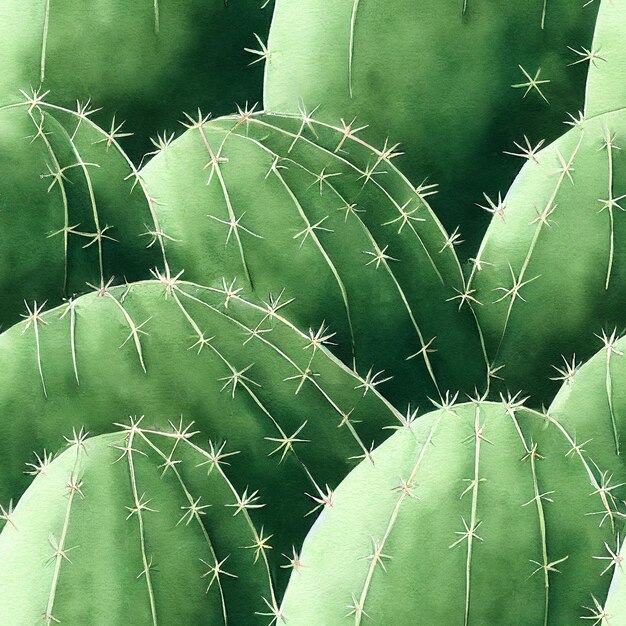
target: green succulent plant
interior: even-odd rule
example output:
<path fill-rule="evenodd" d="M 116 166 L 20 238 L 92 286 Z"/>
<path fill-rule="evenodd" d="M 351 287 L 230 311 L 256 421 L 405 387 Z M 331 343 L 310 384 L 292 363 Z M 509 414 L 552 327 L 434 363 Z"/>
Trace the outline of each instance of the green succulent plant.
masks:
<path fill-rule="evenodd" d="M 508 388 L 527 390 L 537 403 L 550 401 L 562 376 L 552 368 L 567 369 L 576 357 L 585 360 L 595 352 L 593 333 L 600 334 L 602 328 L 622 327 L 625 320 L 623 303 L 626 292 L 626 253 L 623 197 L 626 192 L 626 156 L 622 148 L 626 125 L 626 116 L 613 97 L 623 62 L 623 36 L 626 32 L 626 2 L 603 2 L 591 52 L 586 111 L 570 119 L 571 129 L 554 143 L 540 150 L 531 147 L 523 153 L 527 161 L 505 199 L 500 203 L 476 257 L 470 288 L 483 306 L 476 308 L 490 360 L 502 368 L 500 375 Z"/>
<path fill-rule="evenodd" d="M 526 134 L 532 141 L 551 140 L 560 135 L 565 111 L 577 111 L 583 98 L 585 49 L 590 49 L 597 4 L 589 1 L 583 9 L 583 0 L 486 0 L 403 0 L 399 1 L 337 0 L 331 4 L 323 0 L 277 0 L 267 48 L 265 107 L 270 111 L 296 113 L 302 101 L 324 121 L 337 124 L 342 116 L 347 123 L 357 116 L 357 126 L 370 125 L 362 134 L 375 144 L 387 138 L 401 142 L 406 153 L 400 165 L 411 180 L 418 182 L 426 178 L 440 185 L 441 194 L 433 203 L 444 224 L 449 230 L 460 224 L 470 253 L 483 235 L 487 214 L 478 215 L 474 204 L 485 205 L 483 191 L 493 198 L 508 188 L 519 167 L 516 159 L 503 160 L 502 151 L 515 151 L 513 143 Z"/>
<path fill-rule="evenodd" d="M 399 152 L 387 143 L 378 150 L 356 136 L 358 129 L 349 124 L 337 129 L 310 116 L 258 115 L 248 110 L 209 122 L 202 114 L 188 120 L 188 130 L 151 160 L 141 171 L 165 235 L 164 244 L 171 266 L 185 268 L 186 279 L 215 286 L 224 275 L 235 276 L 259 298 L 272 291 L 292 301 L 285 314 L 298 328 L 317 328 L 341 359 L 381 388 L 398 406 L 422 404 L 449 391 L 469 391 L 486 385 L 486 365 L 473 312 L 471 293 L 467 292 L 455 249 L 458 233 L 447 234 L 428 205 L 429 186 L 414 188 L 392 164 Z"/>
<path fill-rule="evenodd" d="M 52 105 L 44 100 L 45 93 L 36 91 L 24 94 L 20 103 L 0 107 L 0 161 L 5 165 L 0 183 L 0 325 L 4 329 L 20 319 L 25 300 L 60 304 L 63 299 L 90 289 L 86 283 L 99 286 L 112 275 L 132 280 L 146 277 L 149 268 L 163 263 L 161 251 L 144 236 L 147 231 L 157 231 L 151 202 L 146 196 L 136 170 L 118 146 L 116 139 L 91 121 L 89 108 L 81 105 L 74 111 Z"/>
<path fill-rule="evenodd" d="M 105 111 L 118 114 L 110 131 L 127 135 L 119 120 L 126 120 L 129 128 L 137 133 L 136 137 L 126 137 L 124 143 L 136 163 L 144 153 L 154 149 L 149 140 L 165 129 L 172 129 L 180 112 L 199 105 L 220 114 L 229 113 L 236 102 L 257 101 L 262 97 L 262 64 L 249 65 L 259 57 L 245 50 L 259 47 L 255 35 L 266 38 L 272 9 L 262 10 L 260 0 L 146 0 L 130 4 L 124 0 L 102 0 L 86 3 L 79 0 L 6 0 L 0 8 L 0 58 L 4 59 L 0 73 L 0 100 L 16 95 L 18 88 L 29 85 L 51 91 L 56 104 L 72 107 L 76 98 L 83 100 L 90 98 Z M 170 134 L 165 132 L 155 142 L 166 141 Z M 95 119 L 104 124 L 96 112 Z"/>
<path fill-rule="evenodd" d="M 589 455 L 577 445 L 575 435 L 549 414 L 526 409 L 515 396 L 500 403 L 476 402 L 449 407 L 421 418 L 412 426 L 399 431 L 372 453 L 372 461 L 362 462 L 337 488 L 333 508 L 322 511 L 304 544 L 298 570 L 293 572 L 279 614 L 278 624 L 493 624 L 569 624 L 594 617 L 582 607 L 593 606 L 593 598 L 605 598 L 612 572 L 619 564 L 614 558 L 623 515 L 620 503 Z M 623 466 L 613 480 L 619 482 L 626 474 Z M 604 439 L 611 435 L 609 425 L 605 425 Z"/>
<path fill-rule="evenodd" d="M 84 427 L 95 435 L 110 432 L 112 419 L 123 420 L 129 415 L 146 415 L 146 426 L 173 421 L 183 433 L 189 420 L 195 420 L 198 429 L 216 442 L 227 441 L 230 451 L 240 451 L 247 463 L 233 463 L 230 478 L 249 504 L 266 503 L 258 512 L 261 525 L 276 536 L 276 555 L 287 553 L 302 540 L 311 520 L 306 514 L 332 501 L 332 489 L 361 457 L 367 457 L 372 446 L 389 434 L 381 428 L 413 418 L 409 408 L 406 418 L 380 396 L 374 384 L 354 373 L 329 353 L 317 332 L 301 333 L 283 317 L 284 301 L 276 298 L 261 306 L 247 301 L 235 285 L 227 280 L 220 288 L 205 288 L 173 276 L 123 287 L 103 288 L 47 312 L 35 311 L 29 318 L 0 336 L 3 379 L 0 392 L 0 413 L 17 417 L 0 421 L 0 503 L 18 498 L 27 486 L 22 464 L 30 455 L 35 465 L 44 467 L 58 445 L 61 433 Z M 276 559 L 273 572 L 279 582 L 286 574 Z"/>
<path fill-rule="evenodd" d="M 36 468 L 34 480 L 15 509 L 3 510 L 6 523 L 0 537 L 0 603 L 4 624 L 56 623 L 105 625 L 118 624 L 265 624 L 264 613 L 277 602 L 267 560 L 271 539 L 253 523 L 247 511 L 239 508 L 241 496 L 228 477 L 230 453 L 210 443 L 205 449 L 195 443 L 190 434 L 141 428 L 137 422 L 118 432 L 89 439 L 84 431 L 76 431 L 67 439 L 69 448 L 44 468 Z"/>
<path fill-rule="evenodd" d="M 598 3 L 565 0 L 465 1 L 278 0 L 270 40 L 264 43 L 270 9 L 256 0 L 150 0 L 140 7 L 114 0 L 93 3 L 7 0 L 0 9 L 0 164 L 0 365 L 0 622 L 18 626 L 34 623 L 279 625 L 452 624 L 626 624 L 621 566 L 625 505 L 626 338 L 620 338 L 626 277 L 624 98 L 626 0 L 601 1 L 593 44 L 591 31 Z M 441 183 L 442 222 L 455 225 L 474 201 L 494 216 L 467 277 L 456 253 L 464 242 L 458 228 L 447 232 L 430 206 L 437 187 L 426 175 Z M 154 133 L 195 107 L 181 136 Z M 553 143 L 565 113 L 579 108 L 588 64 L 584 112 L 569 117 L 570 129 Z M 247 103 L 257 101 L 265 61 L 265 112 Z M 503 201 L 499 192 L 509 185 L 520 156 L 527 160 Z M 478 218 L 469 228 L 468 247 L 482 226 Z M 132 141 L 119 115 L 140 131 Z"/>

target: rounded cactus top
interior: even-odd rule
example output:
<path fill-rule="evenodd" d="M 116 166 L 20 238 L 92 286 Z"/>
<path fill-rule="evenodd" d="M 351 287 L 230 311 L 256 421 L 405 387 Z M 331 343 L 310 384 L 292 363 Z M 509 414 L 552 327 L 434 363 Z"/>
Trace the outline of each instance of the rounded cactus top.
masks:
<path fill-rule="evenodd" d="M 424 416 L 410 428 L 399 431 L 372 453 L 372 461 L 360 464 L 337 489 L 333 508 L 322 511 L 304 544 L 298 571 L 293 571 L 281 610 L 281 624 L 341 623 L 357 625 L 372 623 L 478 624 L 519 623 L 534 625 L 573 623 L 589 613 L 584 609 L 606 593 L 615 564 L 611 556 L 617 549 L 621 505 L 590 458 L 578 448 L 572 434 L 549 415 L 523 409 L 518 398 L 508 398 L 501 403 L 471 402 Z"/>

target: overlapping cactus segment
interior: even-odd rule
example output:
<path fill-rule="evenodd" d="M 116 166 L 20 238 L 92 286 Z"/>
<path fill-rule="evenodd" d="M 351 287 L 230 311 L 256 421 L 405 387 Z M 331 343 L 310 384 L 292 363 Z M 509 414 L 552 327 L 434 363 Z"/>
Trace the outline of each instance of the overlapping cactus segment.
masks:
<path fill-rule="evenodd" d="M 576 430 L 578 442 L 602 468 L 617 475 L 620 473 L 626 446 L 626 426 L 623 421 L 626 414 L 626 389 L 624 383 L 626 379 L 626 339 L 621 339 L 614 332 L 601 334 L 601 341 L 596 340 L 596 346 L 604 345 L 597 354 L 580 368 L 570 367 L 565 377 L 566 381 L 554 400 L 549 412 L 567 428 Z M 605 437 L 606 432 L 610 432 L 610 438 Z"/>
<path fill-rule="evenodd" d="M 456 406 L 424 416 L 409 429 L 403 429 L 372 453 L 374 464 L 360 464 L 337 489 L 334 508 L 323 511 L 303 547 L 299 570 L 293 573 L 281 609 L 281 624 L 425 624 L 572 624 L 592 614 L 584 608 L 606 594 L 612 570 L 619 564 L 614 558 L 622 514 L 616 509 L 617 499 L 571 433 L 550 416 L 521 408 L 516 397 L 499 404 L 479 402 Z"/>
<path fill-rule="evenodd" d="M 276 597 L 267 562 L 268 549 L 262 529 L 256 529 L 246 511 L 237 507 L 241 496 L 228 478 L 227 451 L 195 444 L 192 432 L 142 430 L 140 422 L 131 422 L 124 431 L 88 439 L 82 430 L 68 436 L 69 448 L 45 468 L 34 470 L 35 479 L 14 510 L 3 510 L 6 523 L 0 537 L 0 604 L 4 623 L 131 624 L 266 624 L 263 614 L 276 605 Z"/>
<path fill-rule="evenodd" d="M 620 0 L 602 1 L 596 24 L 596 32 L 593 48 L 590 52 L 594 57 L 590 66 L 587 84 L 587 95 L 585 109 L 585 117 L 591 117 L 626 107 L 626 83 L 623 79 L 626 68 L 626 49 L 624 45 L 624 21 L 626 13 L 626 2 Z"/>
<path fill-rule="evenodd" d="M 156 230 L 149 202 L 136 175 L 136 171 L 118 147 L 115 137 L 91 123 L 89 106 L 80 104 L 75 112 L 52 106 L 42 99 L 46 94 L 39 92 L 23 93 L 23 100 L 17 104 L 0 107 L 0 161 L 3 165 L 3 175 L 0 181 L 0 325 L 5 327 L 17 321 L 20 313 L 25 313 L 24 300 L 59 304 L 63 298 L 88 290 L 86 282 L 99 286 L 104 279 L 113 275 L 131 280 L 145 277 L 150 267 L 164 262 L 158 245 L 147 248 L 150 239 L 142 235 Z"/>
<path fill-rule="evenodd" d="M 236 102 L 261 99 L 262 63 L 251 65 L 258 57 L 244 49 L 255 50 L 258 46 L 255 34 L 265 39 L 269 27 L 271 7 L 262 10 L 259 0 L 189 0 L 183 3 L 166 0 L 141 0 L 130 4 L 125 0 L 86 3 L 81 0 L 6 0 L 0 7 L 0 98 L 4 99 L 22 86 L 30 84 L 52 90 L 56 103 L 71 106 L 76 98 L 91 98 L 107 112 L 118 112 L 117 125 L 124 119 L 137 135 L 124 141 L 131 155 L 138 158 L 152 147 L 147 138 L 175 125 L 179 111 L 195 105 L 205 106 L 217 113 L 228 113 Z M 98 122 L 110 121 L 95 114 Z"/>
<path fill-rule="evenodd" d="M 348 122 L 356 116 L 360 126 L 370 124 L 364 135 L 376 143 L 388 136 L 403 143 L 407 154 L 401 166 L 416 183 L 427 176 L 440 185 L 441 195 L 433 202 L 447 228 L 461 223 L 469 251 L 479 243 L 486 220 L 470 209 L 476 203 L 484 205 L 483 192 L 494 198 L 509 186 L 518 169 L 514 159 L 504 162 L 501 155 L 525 134 L 533 140 L 551 140 L 560 134 L 565 111 L 577 111 L 583 98 L 585 76 L 584 61 L 591 42 L 597 3 L 567 0 L 385 0 L 300 0 L 278 0 L 268 43 L 265 102 L 266 110 L 296 113 L 302 98 L 310 109 L 319 105 L 318 115 L 325 121 L 337 123 L 341 116 Z"/>
<path fill-rule="evenodd" d="M 528 390 L 536 401 L 548 401 L 560 379 L 574 366 L 575 359 L 588 359 L 595 350 L 592 333 L 600 335 L 602 328 L 623 327 L 626 277 L 626 226 L 623 201 L 626 191 L 626 111 L 619 109 L 599 116 L 581 115 L 570 119 L 571 129 L 557 141 L 542 150 L 529 144 L 519 152 L 528 160 L 505 199 L 499 204 L 476 259 L 471 284 L 475 297 L 484 304 L 477 312 L 485 337 L 488 353 L 495 367 L 504 366 L 499 374 L 510 388 Z M 619 43 L 609 47 L 602 27 L 608 20 L 601 20 L 594 40 L 588 96 L 589 103 L 598 84 L 592 80 L 595 68 L 614 67 L 610 62 Z M 603 3 L 603 11 L 613 16 L 611 23 L 623 33 L 626 22 L 626 3 Z M 619 8 L 620 19 L 613 13 Z"/>
<path fill-rule="evenodd" d="M 290 302 L 284 314 L 300 328 L 311 328 L 366 379 L 400 404 L 427 402 L 426 395 L 437 399 L 450 389 L 472 391 L 475 385 L 485 388 L 486 367 L 468 293 L 455 252 L 459 233 L 446 234 L 428 206 L 429 186 L 414 189 L 393 165 L 399 149 L 387 143 L 378 150 L 358 138 L 359 129 L 347 122 L 340 129 L 319 122 L 307 112 L 300 116 L 258 115 L 246 110 L 236 116 L 210 121 L 188 117 L 188 131 L 154 157 L 141 172 L 156 208 L 164 236 L 164 244 L 172 267 L 185 268 L 186 279 L 216 285 L 224 274 L 236 276 L 264 300 L 269 291 Z"/>
<path fill-rule="evenodd" d="M 248 303 L 234 283 L 227 281 L 222 287 L 209 289 L 183 282 L 180 278 L 161 276 L 158 280 L 121 288 L 102 289 L 46 313 L 38 312 L 0 336 L 2 372 L 0 412 L 16 417 L 0 421 L 0 501 L 5 506 L 11 498 L 16 499 L 25 489 L 24 459 L 36 452 L 32 462 L 44 467 L 59 441 L 59 433 L 83 426 L 94 434 L 109 432 L 112 416 L 146 415 L 145 427 L 171 420 L 182 430 L 190 420 L 219 447 L 226 440 L 228 452 L 240 452 L 246 463 L 229 457 L 231 480 L 242 495 L 241 508 L 249 508 L 272 535 L 276 563 L 304 538 L 307 512 L 332 503 L 332 489 L 359 459 L 368 457 L 371 446 L 390 433 L 381 429 L 406 419 L 381 398 L 371 381 L 354 374 L 324 348 L 325 340 L 316 332 L 301 334 L 285 320 L 282 299 L 261 306 Z"/>

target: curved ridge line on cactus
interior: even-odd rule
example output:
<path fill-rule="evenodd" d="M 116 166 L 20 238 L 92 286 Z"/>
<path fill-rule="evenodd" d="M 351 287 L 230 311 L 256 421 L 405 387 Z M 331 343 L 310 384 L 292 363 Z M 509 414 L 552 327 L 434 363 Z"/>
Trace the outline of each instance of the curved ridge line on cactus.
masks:
<path fill-rule="evenodd" d="M 466 536 L 461 535 L 461 539 L 466 537 L 467 543 L 466 572 L 465 581 L 466 590 L 465 595 L 464 626 L 468 626 L 469 620 L 471 589 L 471 565 L 473 553 L 473 539 L 478 536 L 475 533 L 479 523 L 477 520 L 478 495 L 480 479 L 480 472 L 479 474 L 480 463 L 481 443 L 483 440 L 483 427 L 480 423 L 480 406 L 477 402 L 475 409 L 474 430 L 474 472 L 472 485 L 472 495 L 469 528 Z M 451 547 L 455 547 L 453 543 Z M 463 522 L 465 528 L 465 522 Z"/>
<path fill-rule="evenodd" d="M 233 233 L 237 241 L 241 259 L 246 277 L 251 286 L 254 285 L 245 256 L 238 225 L 240 218 L 236 218 L 228 190 L 223 177 L 220 166 L 220 158 L 214 154 L 206 136 L 203 125 L 204 121 L 199 113 L 199 119 L 197 124 L 190 128 L 197 127 L 204 145 L 210 156 L 210 163 L 212 167 L 212 174 L 214 171 L 217 175 L 227 208 L 229 216 L 229 234 Z"/>
<path fill-rule="evenodd" d="M 68 257 L 69 233 L 69 208 L 67 194 L 63 174 L 64 168 L 62 169 L 55 153 L 47 137 L 45 132 L 41 132 L 40 135 L 45 144 L 55 169 L 54 179 L 52 184 L 58 183 L 61 195 L 64 212 L 64 223 L 63 227 L 64 247 L 64 278 L 63 291 L 66 292 L 68 285 L 69 262 Z M 28 114 L 36 127 L 37 125 L 32 114 L 32 110 L 28 110 Z M 43 125 L 43 112 L 39 109 L 42 119 Z M 53 236 L 53 233 L 48 236 Z"/>
<path fill-rule="evenodd" d="M 139 434 L 146 444 L 158 455 L 164 460 L 165 470 L 170 467 L 175 475 L 184 494 L 190 506 L 193 507 L 195 502 L 180 473 L 171 459 L 171 456 L 175 450 L 180 439 L 176 439 L 172 450 L 169 457 L 164 454 L 140 429 Z M 192 508 L 192 516 L 199 525 L 202 532 L 205 538 L 211 555 L 217 564 L 218 562 L 217 554 L 208 532 L 197 510 Z M 224 626 L 228 624 L 226 600 L 220 578 L 217 575 L 216 580 L 220 595 L 224 622 Z"/>
<path fill-rule="evenodd" d="M 69 311 L 70 315 L 70 347 L 74 373 L 77 385 L 81 384 L 80 383 L 78 372 L 76 346 L 76 318 L 75 307 L 76 299 L 70 298 L 68 302 L 66 311 L 61 316 L 61 320 Z"/>
<path fill-rule="evenodd" d="M 348 78 L 350 99 L 353 97 L 353 65 L 355 42 L 356 21 L 360 0 L 353 0 L 353 3 L 350 21 L 349 53 L 348 66 Z"/>
<path fill-rule="evenodd" d="M 304 239 L 308 233 L 315 243 L 334 277 L 339 288 L 346 311 L 346 316 L 350 333 L 351 345 L 353 364 L 356 364 L 355 342 L 354 333 L 347 291 L 344 283 L 336 267 L 316 234 L 312 225 L 294 191 L 288 184 L 277 167 L 274 164 L 269 171 L 275 174 L 293 202 L 299 215 L 306 225 Z M 241 134 L 237 133 L 233 129 L 227 132 L 221 145 L 219 152 L 229 136 L 234 136 L 252 142 L 264 151 L 271 155 L 274 159 L 274 163 L 283 160 L 293 163 L 314 176 L 311 172 L 291 159 L 281 157 L 265 146 L 261 142 Z M 327 185 L 334 189 L 331 183 L 327 181 Z"/>
<path fill-rule="evenodd" d="M 30 110 L 35 106 L 58 111 L 77 118 L 80 123 L 85 122 L 108 142 L 115 147 L 117 151 L 123 158 L 131 170 L 129 177 L 135 178 L 131 190 L 139 184 L 148 206 L 155 228 L 155 232 L 145 233 L 152 235 L 159 243 L 160 248 L 166 273 L 170 275 L 170 270 L 166 255 L 164 240 L 166 236 L 163 231 L 153 205 L 155 201 L 149 194 L 137 168 L 128 156 L 117 140 L 114 132 L 108 133 L 89 118 L 90 111 L 85 112 L 79 104 L 76 111 L 44 101 L 43 99 L 48 93 L 39 94 L 39 90 L 33 90 L 30 96 L 24 91 L 20 91 L 26 100 L 21 102 L 0 106 L 0 111 L 28 106 Z"/>
<path fill-rule="evenodd" d="M 407 497 L 415 497 L 412 490 L 415 481 L 426 452 L 432 444 L 432 440 L 439 424 L 443 418 L 443 411 L 431 428 L 408 479 L 405 480 L 401 478 L 401 484 L 399 488 L 400 495 L 396 504 L 393 509 L 384 534 L 377 547 L 377 551 L 382 551 L 388 540 L 394 527 L 402 504 Z M 378 558 L 371 559 L 366 578 L 358 603 L 361 609 L 355 611 L 355 626 L 360 626 L 363 610 L 371 584 L 375 569 L 378 563 Z"/>
<path fill-rule="evenodd" d="M 49 27 L 50 7 L 51 0 L 45 0 L 45 8 L 43 29 L 42 36 L 41 52 L 40 63 L 40 82 L 44 82 L 45 76 L 46 52 Z"/>
<path fill-rule="evenodd" d="M 613 399 L 613 385 L 611 373 L 611 357 L 613 353 L 620 354 L 620 351 L 616 350 L 615 343 L 616 339 L 614 331 L 609 338 L 604 332 L 601 337 L 604 342 L 604 348 L 606 352 L 605 366 L 606 370 L 605 379 L 605 390 L 609 409 L 609 413 L 615 448 L 616 455 L 620 456 L 620 445 Z"/>
<path fill-rule="evenodd" d="M 505 294 L 493 302 L 495 303 L 507 297 L 511 298 L 507 311 L 501 336 L 494 357 L 494 362 L 497 358 L 506 333 L 513 306 L 516 300 L 521 297 L 518 292 L 524 285 L 536 280 L 539 276 L 524 281 L 524 276 L 530 262 L 532 254 L 535 248 L 544 224 L 543 219 L 538 219 L 534 234 L 527 254 L 517 277 L 510 265 L 511 276 L 513 280 L 513 285 L 510 290 L 505 287 L 500 288 Z M 554 190 L 547 203 L 541 216 L 554 208 L 553 204 L 566 177 L 571 177 L 570 171 L 581 144 L 585 133 L 581 131 L 578 143 L 567 163 L 557 149 L 557 154 L 560 158 L 562 169 L 557 170 L 560 172 L 558 180 Z M 478 262 L 474 264 L 468 283 L 470 288 L 487 241 L 484 237 L 477 255 Z"/>
<path fill-rule="evenodd" d="M 289 195 L 306 225 L 305 233 L 309 234 L 315 243 L 332 273 L 335 278 L 341 293 L 345 308 L 350 335 L 353 364 L 356 363 L 355 343 L 353 326 L 347 292 L 343 281 L 336 267 L 315 232 L 315 227 L 312 225 L 294 191 L 287 183 L 278 168 L 273 168 L 273 171 Z M 263 147 L 259 142 L 255 142 L 260 146 Z M 274 155 L 278 158 L 278 155 Z"/>
<path fill-rule="evenodd" d="M 608 199 L 602 202 L 606 203 L 601 210 L 607 209 L 609 213 L 610 229 L 610 237 L 609 256 L 605 286 L 605 289 L 608 290 L 613 266 L 615 243 L 614 222 L 614 209 L 618 204 L 619 199 L 614 198 L 614 185 L 615 181 L 614 174 L 614 170 L 613 149 L 618 147 L 613 144 L 613 139 L 607 126 L 605 128 L 605 144 L 604 146 L 607 151 L 608 157 L 609 179 Z"/>
<path fill-rule="evenodd" d="M 571 447 L 570 452 L 574 452 L 581 461 L 590 480 L 590 482 L 600 497 L 605 511 L 604 515 L 610 519 L 612 531 L 615 527 L 615 520 L 614 522 L 615 513 L 611 507 L 609 497 L 612 499 L 610 492 L 605 489 L 598 480 L 587 460 L 584 456 L 580 446 L 576 444 L 576 438 L 572 437 L 562 424 L 557 420 L 551 417 L 548 412 L 541 412 L 524 406 L 524 410 L 546 420 L 551 424 L 555 425 L 558 429 L 566 438 Z"/>
<path fill-rule="evenodd" d="M 378 155 L 378 161 L 368 172 L 364 172 L 348 159 L 325 148 L 303 136 L 296 135 L 278 126 L 271 125 L 258 119 L 251 117 L 248 122 L 268 127 L 282 134 L 305 141 L 309 145 L 340 160 L 366 178 L 365 184 L 370 181 L 384 193 L 402 217 L 402 211 L 400 205 L 391 195 L 373 176 L 377 167 L 383 161 L 397 173 L 424 205 L 430 216 L 439 227 L 446 242 L 449 237 L 425 200 L 391 162 L 383 157 L 384 153 L 354 135 L 347 135 L 352 140 Z M 443 284 L 443 279 L 435 262 L 413 225 L 408 224 L 422 247 L 439 279 Z M 346 132 L 334 126 L 320 122 L 311 118 L 311 122 L 339 133 Z M 297 116 L 281 114 L 281 116 L 298 120 Z M 462 271 L 457 259 L 459 271 L 462 278 Z M 269 111 L 268 116 L 274 115 Z M 230 119 L 228 116 L 221 119 Z"/>
<path fill-rule="evenodd" d="M 68 141 L 72 151 L 77 160 L 76 164 L 81 171 L 85 180 L 88 192 L 90 205 L 95 227 L 95 233 L 79 233 L 67 224 L 65 234 L 67 238 L 72 231 L 87 237 L 94 237 L 84 247 L 88 247 L 94 243 L 96 243 L 98 251 L 98 258 L 100 273 L 100 280 L 102 284 L 104 280 L 104 263 L 102 245 L 102 238 L 110 238 L 103 233 L 109 228 L 106 225 L 104 229 L 101 228 L 97 205 L 92 181 L 87 167 L 99 167 L 98 164 L 85 162 L 80 153 L 72 136 L 70 136 L 62 125 L 59 125 L 62 133 Z M 41 112 L 43 124 L 43 112 L 38 103 L 34 108 Z M 35 124 L 31 110 L 29 110 L 29 115 Z"/>
<path fill-rule="evenodd" d="M 515 428 L 525 450 L 525 455 L 522 460 L 529 459 L 530 461 L 534 498 L 537 510 L 541 543 L 542 561 L 542 567 L 544 571 L 545 594 L 544 617 L 544 626 L 548 626 L 549 606 L 549 564 L 547 548 L 547 531 L 545 518 L 545 514 L 542 501 L 542 495 L 539 490 L 538 479 L 536 465 L 536 459 L 540 458 L 537 449 L 536 443 L 529 448 L 514 411 L 513 409 L 509 414 L 515 426 Z"/>
<path fill-rule="evenodd" d="M 127 446 L 121 455 L 127 457 L 128 464 L 135 509 L 130 511 L 136 513 L 138 521 L 140 545 L 143 565 L 143 570 L 138 577 L 144 577 L 146 582 L 148 593 L 153 626 L 158 626 L 155 597 L 150 572 L 152 561 L 149 561 L 146 553 L 145 534 L 142 509 L 145 504 L 141 500 L 138 494 L 137 485 L 137 481 L 133 457 L 133 450 L 132 446 L 134 437 L 136 432 L 133 426 L 129 433 Z"/>
<path fill-rule="evenodd" d="M 308 367 L 304 371 L 286 354 L 277 346 L 267 339 L 261 334 L 257 334 L 258 339 L 270 347 L 295 369 L 299 373 L 292 378 L 300 381 L 295 393 L 296 396 L 306 380 L 310 381 L 313 385 L 330 405 L 335 412 L 344 419 L 346 414 L 332 399 L 322 387 L 316 382 L 314 373 L 310 369 L 315 352 L 310 358 Z M 222 316 L 226 317 L 230 321 L 250 333 L 252 330 L 234 318 L 187 293 L 180 291 L 186 297 Z M 366 457 L 369 458 L 369 452 L 351 423 L 347 420 L 348 429 L 361 449 L 363 450 Z M 362 385 L 366 385 L 367 381 L 360 377 L 357 373 L 350 371 L 356 379 L 360 380 Z M 192 320 L 174 293 L 178 303 L 188 320 Z M 229 363 L 228 366 L 235 376 L 237 370 Z M 244 388 L 252 395 L 252 391 L 244 384 Z M 283 429 L 279 427 L 280 434 L 285 436 Z M 300 461 L 309 475 L 306 465 Z M 269 414 L 263 406 L 264 413 Z M 193 326 L 198 328 L 194 321 Z M 326 350 L 328 356 L 331 353 Z M 271 421 L 275 422 L 273 416 Z M 303 333 L 302 337 L 307 337 Z M 395 410 L 393 414 L 398 414 Z M 316 485 L 315 481 L 311 481 Z"/>
<path fill-rule="evenodd" d="M 112 300 L 113 300 L 120 311 L 123 315 L 130 329 L 130 333 L 127 339 L 122 344 L 120 348 L 124 346 L 130 339 L 132 337 L 138 356 L 142 370 L 145 372 L 147 371 L 145 366 L 141 344 L 139 336 L 140 333 L 146 333 L 140 329 L 148 322 L 150 318 L 142 323 L 137 325 L 126 310 L 121 302 L 120 302 L 107 290 L 104 295 L 108 296 Z"/>
<path fill-rule="evenodd" d="M 76 456 L 73 469 L 70 476 L 68 500 L 62 529 L 60 537 L 56 545 L 56 550 L 53 556 L 54 560 L 54 570 L 45 616 L 49 617 L 48 621 L 52 620 L 54 604 L 63 560 L 68 559 L 65 546 L 70 520 L 71 509 L 76 493 L 81 491 L 77 473 L 82 445 L 76 445 Z"/>

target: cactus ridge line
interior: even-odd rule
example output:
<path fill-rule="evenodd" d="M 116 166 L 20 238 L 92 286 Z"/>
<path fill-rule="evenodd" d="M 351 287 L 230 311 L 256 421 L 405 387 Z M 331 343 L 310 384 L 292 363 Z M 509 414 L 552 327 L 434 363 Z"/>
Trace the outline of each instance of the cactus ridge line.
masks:
<path fill-rule="evenodd" d="M 353 0 L 353 4 L 351 13 L 350 24 L 349 50 L 348 73 L 349 94 L 351 99 L 353 96 L 353 66 L 355 47 L 355 39 L 356 21 L 360 0 Z"/>

